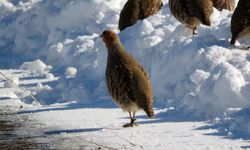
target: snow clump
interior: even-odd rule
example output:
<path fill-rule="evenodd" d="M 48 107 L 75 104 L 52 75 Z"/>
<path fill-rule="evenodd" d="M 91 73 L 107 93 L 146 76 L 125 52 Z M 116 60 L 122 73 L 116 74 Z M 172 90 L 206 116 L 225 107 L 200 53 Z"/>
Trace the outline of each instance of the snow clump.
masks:
<path fill-rule="evenodd" d="M 34 61 L 29 62 L 25 62 L 18 68 L 25 70 L 29 70 L 29 71 L 34 73 L 43 74 L 47 72 L 51 69 L 51 66 L 48 66 L 40 60 L 39 59 Z"/>
<path fill-rule="evenodd" d="M 77 73 L 77 69 L 73 67 L 68 67 L 65 72 L 66 78 L 70 78 L 75 77 Z"/>

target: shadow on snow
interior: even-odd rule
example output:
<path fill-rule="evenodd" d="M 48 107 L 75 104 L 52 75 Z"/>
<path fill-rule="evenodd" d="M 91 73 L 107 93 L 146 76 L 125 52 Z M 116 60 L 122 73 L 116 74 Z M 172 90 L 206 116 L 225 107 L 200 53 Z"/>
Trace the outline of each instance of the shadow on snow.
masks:
<path fill-rule="evenodd" d="M 89 132 L 93 132 L 102 130 L 102 128 L 85 128 L 83 129 L 72 129 L 66 130 L 68 129 L 62 130 L 56 130 L 44 132 L 46 136 L 47 135 L 51 135 L 60 134 L 66 133 L 68 134 L 75 133 L 80 133 Z"/>
<path fill-rule="evenodd" d="M 191 116 L 193 115 L 189 115 L 185 114 L 185 116 L 182 111 L 172 110 L 166 110 L 160 109 L 158 113 L 156 114 L 154 119 L 149 119 L 146 114 L 144 114 L 136 115 L 138 125 L 139 124 L 153 124 L 170 122 L 209 122 L 209 120 L 208 119 L 193 117 Z M 76 109 L 95 108 L 103 108 L 101 109 L 110 108 L 117 108 L 117 106 L 110 100 L 106 100 L 104 101 L 99 102 L 101 103 L 96 102 L 95 104 L 85 104 L 73 103 L 61 104 L 49 106 L 44 106 L 36 109 L 19 111 L 17 114 L 37 113 L 41 112 L 52 111 L 59 111 Z M 203 135 L 212 136 L 220 136 L 224 138 L 233 139 L 237 140 L 238 139 L 250 140 L 250 136 L 243 136 L 238 134 L 233 136 L 228 134 L 229 133 L 225 131 L 225 125 L 221 124 L 210 124 L 208 123 L 208 124 L 198 128 L 193 129 L 196 130 L 208 130 L 213 129 L 217 130 L 213 133 L 208 133 Z M 58 130 L 45 132 L 45 134 L 50 135 L 54 134 L 69 133 L 91 132 L 102 130 L 102 128 L 88 128 L 86 129 L 64 130 Z M 126 119 L 130 120 L 127 113 L 127 117 L 123 117 L 120 119 Z M 250 144 L 249 146 L 244 146 L 241 148 L 245 149 L 250 148 Z"/>
<path fill-rule="evenodd" d="M 43 106 L 39 108 L 30 110 L 25 110 L 17 112 L 17 114 L 23 114 L 32 113 L 36 113 L 50 111 L 55 111 L 72 110 L 76 109 L 93 108 L 117 108 L 117 107 L 114 103 L 110 102 L 109 103 L 107 99 L 107 103 L 106 101 L 104 102 L 99 102 L 98 104 L 98 101 L 96 102 L 97 104 L 86 104 L 74 103 L 76 102 L 72 103 L 69 103 L 60 105 L 60 103 L 57 107 L 56 105 Z"/>

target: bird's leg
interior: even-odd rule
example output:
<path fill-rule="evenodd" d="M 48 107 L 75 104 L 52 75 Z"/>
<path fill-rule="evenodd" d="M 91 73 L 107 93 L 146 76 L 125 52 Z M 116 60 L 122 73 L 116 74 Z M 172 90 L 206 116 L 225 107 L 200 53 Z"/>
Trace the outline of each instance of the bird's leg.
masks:
<path fill-rule="evenodd" d="M 124 124 L 123 127 L 131 127 L 131 123 L 126 123 L 128 124 Z M 131 111 L 129 111 L 129 115 L 132 123 Z"/>
<path fill-rule="evenodd" d="M 197 35 L 198 29 L 196 25 L 193 29 L 193 36 Z"/>
<path fill-rule="evenodd" d="M 130 127 L 137 126 L 137 124 L 135 122 L 136 118 L 135 120 L 135 112 L 133 112 L 133 118 L 131 115 L 131 111 L 129 111 L 129 114 L 131 122 L 124 125 L 122 126 L 125 127 Z"/>
<path fill-rule="evenodd" d="M 135 124 L 136 119 L 135 116 L 135 112 L 133 112 L 133 117 L 131 118 L 131 122 L 132 126 L 137 126 L 136 122 Z"/>

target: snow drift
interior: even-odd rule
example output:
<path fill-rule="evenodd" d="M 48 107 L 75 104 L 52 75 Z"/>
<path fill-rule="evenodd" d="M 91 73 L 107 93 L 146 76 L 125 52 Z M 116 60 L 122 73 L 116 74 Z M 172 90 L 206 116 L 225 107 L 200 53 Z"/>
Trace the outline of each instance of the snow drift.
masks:
<path fill-rule="evenodd" d="M 165 0 L 163 9 L 157 14 L 149 18 L 142 21 L 138 21 L 137 24 L 119 33 L 121 40 L 128 52 L 135 56 L 148 72 L 153 85 L 154 92 L 155 106 L 174 107 L 184 113 L 203 118 L 210 117 L 223 117 L 229 108 L 245 108 L 249 107 L 250 101 L 249 95 L 250 87 L 250 66 L 248 52 L 233 48 L 228 44 L 231 37 L 230 28 L 230 20 L 233 13 L 225 10 L 219 13 L 215 8 L 212 17 L 212 27 L 201 26 L 197 36 L 191 36 L 192 32 L 179 23 L 170 13 L 168 6 L 168 2 Z M 38 0 L 14 1 L 0 0 L 0 6 L 1 10 L 0 33 L 0 41 L 1 67 L 15 67 L 20 66 L 23 62 L 41 60 L 42 67 L 37 66 L 40 73 L 46 70 L 46 64 L 50 66 L 51 72 L 60 78 L 51 87 L 47 94 L 41 94 L 37 93 L 37 97 L 47 104 L 58 102 L 72 101 L 98 103 L 101 101 L 110 101 L 105 84 L 104 73 L 107 53 L 104 45 L 99 37 L 103 30 L 110 29 L 117 31 L 117 24 L 120 12 L 125 2 L 121 0 L 108 0 L 104 1 L 100 0 L 59 0 L 52 1 Z M 26 62 L 19 68 L 24 68 Z M 241 40 L 241 42 L 249 42 L 246 40 Z"/>

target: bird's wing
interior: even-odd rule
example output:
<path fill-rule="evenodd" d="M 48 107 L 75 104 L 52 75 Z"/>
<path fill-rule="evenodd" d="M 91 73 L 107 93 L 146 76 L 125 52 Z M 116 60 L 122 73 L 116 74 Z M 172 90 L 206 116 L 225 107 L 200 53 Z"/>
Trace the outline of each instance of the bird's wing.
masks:
<path fill-rule="evenodd" d="M 127 27 L 131 26 L 137 22 L 139 15 L 140 11 L 139 8 L 139 4 L 138 0 L 128 0 L 124 6 L 120 14 L 119 22 L 118 24 L 119 30 L 123 30 Z"/>
<path fill-rule="evenodd" d="M 131 56 L 133 55 L 127 54 L 127 60 L 130 60 L 130 63 L 124 63 L 124 68 L 126 68 L 126 70 L 130 70 L 131 71 L 130 76 L 131 74 L 131 82 L 129 86 L 129 87 L 131 90 L 130 96 L 131 100 L 137 103 L 138 105 L 139 106 L 143 108 L 148 107 L 150 104 L 151 106 L 153 94 L 151 84 L 150 82 L 147 74 L 143 67 Z M 131 65 L 128 65 L 129 64 Z"/>
<path fill-rule="evenodd" d="M 142 66 L 143 65 L 137 64 L 139 66 L 137 67 L 140 72 L 141 73 L 135 72 L 133 76 L 132 84 L 134 84 L 132 92 L 133 96 L 136 98 L 132 100 L 135 102 L 136 102 L 139 107 L 144 109 L 147 113 L 148 115 L 148 111 L 146 111 L 150 108 L 152 108 L 153 100 L 153 92 L 152 87 L 150 81 L 146 72 Z"/>
<path fill-rule="evenodd" d="M 211 25 L 210 18 L 211 15 L 213 11 L 213 4 L 211 0 L 193 0 L 195 1 L 190 1 L 188 4 L 191 12 L 193 12 L 198 19 L 202 22 L 202 24 L 209 26 Z"/>
<path fill-rule="evenodd" d="M 224 9 L 228 9 L 226 10 L 233 11 L 235 8 L 235 0 L 212 0 L 213 4 L 213 5 L 217 10 L 222 11 Z"/>
<path fill-rule="evenodd" d="M 125 66 L 122 64 L 112 64 L 114 65 L 110 65 L 106 73 L 106 77 L 108 88 L 109 91 L 113 98 L 117 100 L 128 100 L 133 99 L 132 88 L 131 88 L 133 76 L 133 74 L 130 68 Z"/>
<path fill-rule="evenodd" d="M 143 67 L 142 65 L 138 64 L 138 66 L 143 73 L 143 75 L 146 76 L 144 77 L 148 79 L 148 77 L 147 73 Z"/>
<path fill-rule="evenodd" d="M 162 0 L 142 0 L 144 1 L 140 1 L 139 7 L 140 7 L 139 19 L 144 19 L 155 14 L 160 10 L 163 5 L 163 4 Z"/>
<path fill-rule="evenodd" d="M 185 19 L 189 16 L 191 16 L 189 9 L 187 4 L 189 3 L 185 0 L 169 0 L 169 7 L 172 14 L 176 18 L 181 22 L 185 22 Z"/>

